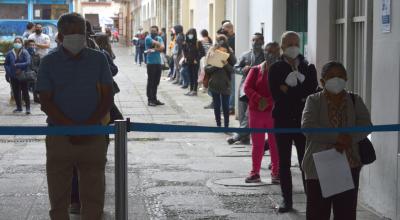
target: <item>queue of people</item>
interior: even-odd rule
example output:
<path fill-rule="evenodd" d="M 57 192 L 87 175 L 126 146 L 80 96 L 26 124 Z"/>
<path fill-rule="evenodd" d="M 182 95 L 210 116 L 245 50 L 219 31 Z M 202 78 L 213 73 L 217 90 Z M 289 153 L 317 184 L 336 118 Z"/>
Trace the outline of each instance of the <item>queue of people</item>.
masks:
<path fill-rule="evenodd" d="M 184 89 L 190 88 L 185 95 L 196 96 L 198 88 L 196 81 L 202 84 L 202 90 L 210 94 L 212 102 L 204 108 L 213 108 L 217 127 L 222 127 L 221 110 L 224 117 L 224 127 L 229 127 L 229 116 L 235 101 L 239 102 L 239 120 L 241 128 L 300 128 L 366 126 L 371 125 L 370 114 L 359 96 L 348 93 L 345 89 L 347 74 L 342 64 L 330 61 L 322 70 L 321 89 L 317 79 L 317 71 L 314 65 L 309 63 L 300 52 L 300 38 L 298 34 L 290 31 L 283 34 L 280 43 L 272 42 L 266 44 L 262 33 L 255 33 L 252 38 L 252 48 L 241 56 L 237 62 L 234 54 L 235 36 L 232 23 L 225 20 L 218 32 L 214 44 L 205 29 L 201 31 L 202 40 L 197 40 L 197 30 L 191 28 L 185 35 L 182 26 L 178 25 L 171 29 L 171 43 L 169 47 L 173 56 L 168 76 L 170 81 Z M 282 202 L 277 208 L 278 213 L 285 213 L 293 210 L 293 191 L 291 169 L 292 146 L 296 146 L 304 190 L 307 195 L 307 219 L 329 219 L 332 210 L 336 219 L 356 219 L 356 211 L 359 174 L 362 166 L 357 143 L 368 135 L 367 133 L 318 135 L 298 133 L 290 133 L 268 134 L 267 141 L 263 133 L 235 133 L 227 139 L 229 144 L 248 144 L 252 143 L 252 166 L 249 176 L 244 179 L 246 183 L 261 183 L 260 168 L 265 150 L 270 150 L 271 160 L 269 167 L 271 174 L 271 183 L 281 185 Z M 312 155 L 330 148 L 334 148 L 347 154 L 353 177 L 355 188 L 328 198 L 323 199 Z M 215 65 L 208 62 L 213 55 L 220 52 L 228 54 L 226 60 L 221 60 L 222 65 Z M 233 74 L 240 74 L 242 78 L 238 91 L 239 97 L 235 97 Z"/>
<path fill-rule="evenodd" d="M 314 65 L 309 63 L 300 52 L 300 36 L 295 32 L 288 31 L 282 35 L 280 44 L 273 42 L 265 43 L 263 33 L 254 33 L 252 37 L 252 47 L 237 60 L 234 51 L 235 35 L 231 21 L 224 21 L 213 43 L 206 30 L 201 31 L 202 40 L 197 38 L 197 30 L 192 28 L 184 34 L 183 27 L 178 25 L 171 29 L 171 43 L 169 47 L 172 56 L 169 60 L 170 72 L 170 81 L 188 90 L 186 96 L 196 96 L 200 85 L 210 96 L 217 127 L 222 127 L 221 108 L 225 127 L 229 127 L 229 116 L 232 112 L 231 105 L 235 100 L 239 102 L 239 119 L 241 128 L 334 128 L 372 125 L 367 107 L 359 96 L 346 91 L 347 71 L 341 63 L 332 61 L 322 67 L 320 84 L 322 88 L 318 86 L 317 71 Z M 34 87 L 43 110 L 48 117 L 47 122 L 49 126 L 92 125 L 108 124 L 123 117 L 112 98 L 120 91 L 113 78 L 118 72 L 118 68 L 114 63 L 115 56 L 108 35 L 94 35 L 88 22 L 78 13 L 69 13 L 61 16 L 58 22 L 58 38 L 59 46 L 48 53 L 49 42 L 40 24 L 28 24 L 26 38 L 16 37 L 12 49 L 7 53 L 5 65 L 6 79 L 11 85 L 17 107 L 14 112 L 22 112 L 22 97 L 25 103 L 26 114 L 30 114 L 29 83 L 20 77 L 32 70 L 35 74 Z M 272 134 L 258 133 L 233 134 L 228 140 L 228 144 L 252 144 L 252 166 L 245 183 L 261 183 L 261 165 L 265 150 L 269 150 L 271 158 L 271 182 L 281 186 L 282 202 L 276 209 L 280 213 L 293 211 L 293 191 L 291 169 L 292 145 L 296 147 L 303 185 L 307 198 L 307 220 L 328 220 L 333 209 L 334 219 L 356 219 L 357 198 L 360 173 L 363 165 L 359 151 L 359 142 L 367 137 L 368 133 L 348 133 L 315 134 L 311 133 L 282 133 Z M 106 151 L 109 141 L 108 137 L 103 135 L 86 136 L 46 136 L 46 168 L 49 192 L 51 219 L 68 219 L 68 212 L 81 214 L 82 219 L 102 219 L 104 204 Z M 140 64 L 144 59 L 147 66 L 147 90 L 148 106 L 154 107 L 165 104 L 158 99 L 157 93 L 164 62 L 162 55 L 166 53 L 166 33 L 153 25 L 149 34 L 141 35 L 134 44 L 139 46 L 139 56 L 136 61 Z M 313 155 L 328 149 L 334 149 L 346 155 L 355 188 L 326 198 L 322 196 L 320 183 Z M 233 86 L 235 73 L 242 75 L 237 98 Z"/>

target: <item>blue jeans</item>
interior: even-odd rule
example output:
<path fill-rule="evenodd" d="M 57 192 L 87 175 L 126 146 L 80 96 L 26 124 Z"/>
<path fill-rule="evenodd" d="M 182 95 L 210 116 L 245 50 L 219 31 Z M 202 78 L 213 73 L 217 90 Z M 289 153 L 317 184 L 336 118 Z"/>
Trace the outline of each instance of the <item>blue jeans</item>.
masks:
<path fill-rule="evenodd" d="M 181 75 L 182 85 L 186 87 L 189 86 L 189 75 L 188 66 L 186 65 L 182 65 L 181 71 Z"/>
<path fill-rule="evenodd" d="M 231 94 L 229 100 L 229 108 L 230 110 L 234 110 L 235 108 L 235 89 L 236 91 L 235 86 L 235 74 L 233 73 L 231 73 Z"/>
<path fill-rule="evenodd" d="M 221 127 L 221 103 L 224 117 L 224 127 L 229 127 L 229 99 L 230 95 L 225 95 L 218 93 L 212 92 L 212 96 L 214 105 L 214 111 L 216 123 L 218 127 Z"/>
<path fill-rule="evenodd" d="M 135 62 L 141 64 L 143 62 L 144 56 L 144 52 L 140 47 L 136 47 L 135 60 Z"/>

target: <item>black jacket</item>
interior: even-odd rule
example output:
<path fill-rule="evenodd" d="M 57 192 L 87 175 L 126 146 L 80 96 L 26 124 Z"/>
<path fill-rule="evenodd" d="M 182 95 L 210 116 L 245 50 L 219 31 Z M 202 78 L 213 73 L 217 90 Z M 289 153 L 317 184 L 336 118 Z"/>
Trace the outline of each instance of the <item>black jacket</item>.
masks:
<path fill-rule="evenodd" d="M 306 99 L 309 95 L 315 93 L 318 87 L 317 74 L 316 68 L 313 64 L 309 64 L 307 60 L 301 55 L 298 57 L 299 61 L 298 71 L 305 76 L 305 81 L 302 83 L 298 82 L 297 87 L 289 87 L 285 82 L 286 77 L 293 71 L 291 66 L 281 58 L 281 60 L 273 64 L 269 69 L 269 84 L 273 98 L 275 103 L 273 111 L 273 116 L 275 120 L 284 121 L 289 121 L 301 122 L 302 112 L 304 108 Z M 285 85 L 289 88 L 286 94 L 280 88 L 281 85 Z"/>
<path fill-rule="evenodd" d="M 204 56 L 205 56 L 205 52 L 203 47 L 200 41 L 195 42 L 197 43 L 186 42 L 183 46 L 183 52 L 186 59 L 186 63 L 184 64 L 188 64 L 190 65 L 194 64 L 194 61 L 196 61 L 198 65 L 200 63 L 200 59 Z"/>

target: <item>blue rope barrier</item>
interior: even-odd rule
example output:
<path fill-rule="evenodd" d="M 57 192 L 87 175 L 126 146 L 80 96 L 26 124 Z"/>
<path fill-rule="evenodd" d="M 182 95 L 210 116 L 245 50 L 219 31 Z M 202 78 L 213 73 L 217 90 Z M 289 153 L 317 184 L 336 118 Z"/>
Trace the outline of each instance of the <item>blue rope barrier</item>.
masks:
<path fill-rule="evenodd" d="M 254 128 L 223 128 L 204 126 L 178 125 L 144 123 L 143 123 L 129 123 L 129 131 L 142 132 L 167 133 L 172 133 L 177 132 L 182 133 L 223 133 L 227 132 L 248 133 L 256 132 L 261 133 L 344 133 L 367 132 L 396 132 L 400 131 L 400 124 L 379 125 L 364 127 L 331 128 L 276 128 L 272 129 Z M 109 126 L 0 126 L 0 135 L 19 135 L 23 136 L 32 135 L 96 135 L 115 134 L 115 129 L 114 125 Z"/>
<path fill-rule="evenodd" d="M 0 135 L 19 135 L 23 136 L 32 135 L 100 135 L 111 134 L 115 133 L 115 126 L 0 126 Z"/>
<path fill-rule="evenodd" d="M 364 127 L 333 128 L 275 128 L 271 129 L 257 128 L 224 128 L 201 126 L 179 125 L 156 124 L 144 123 L 130 123 L 130 130 L 138 132 L 146 132 L 169 133 L 175 132 L 198 133 L 223 133 L 227 132 L 248 133 L 258 132 L 259 133 L 344 133 L 367 132 L 393 132 L 400 131 L 400 124 L 384 125 L 380 125 Z"/>

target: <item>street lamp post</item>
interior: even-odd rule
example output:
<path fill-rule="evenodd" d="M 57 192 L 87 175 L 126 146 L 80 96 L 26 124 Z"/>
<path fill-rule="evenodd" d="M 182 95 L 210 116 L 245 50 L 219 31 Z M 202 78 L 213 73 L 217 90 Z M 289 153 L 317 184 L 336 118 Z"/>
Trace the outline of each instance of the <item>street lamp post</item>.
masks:
<path fill-rule="evenodd" d="M 265 22 L 261 22 L 260 26 L 261 24 L 261 33 L 264 35 Z"/>

